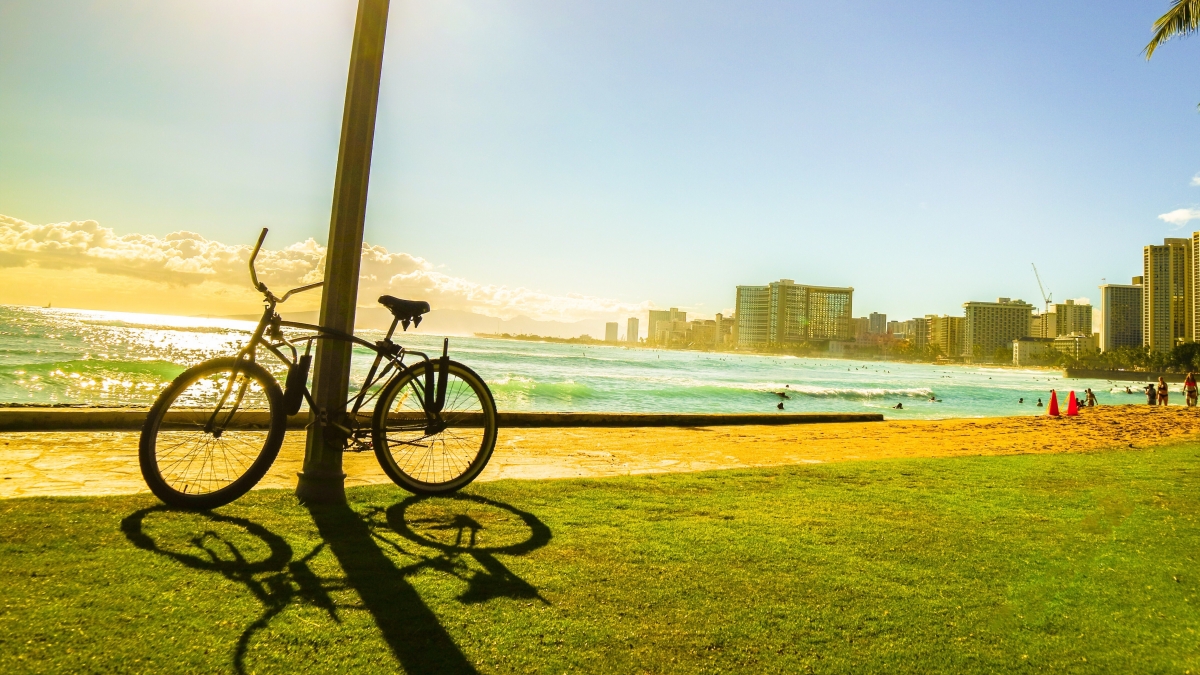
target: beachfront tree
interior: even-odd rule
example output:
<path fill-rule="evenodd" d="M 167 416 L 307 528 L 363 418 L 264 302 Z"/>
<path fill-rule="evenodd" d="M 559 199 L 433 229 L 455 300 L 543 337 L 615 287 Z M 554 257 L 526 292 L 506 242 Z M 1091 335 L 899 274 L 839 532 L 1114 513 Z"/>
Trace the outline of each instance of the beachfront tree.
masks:
<path fill-rule="evenodd" d="M 1200 29 L 1200 0 L 1172 0 L 1171 8 L 1153 23 L 1154 35 L 1144 51 L 1148 61 L 1157 47 L 1161 45 L 1173 37 L 1189 35 Z"/>
<path fill-rule="evenodd" d="M 1170 370 L 1181 372 L 1192 372 L 1200 370 L 1200 343 L 1186 343 L 1175 346 L 1167 356 L 1168 361 L 1167 365 Z"/>

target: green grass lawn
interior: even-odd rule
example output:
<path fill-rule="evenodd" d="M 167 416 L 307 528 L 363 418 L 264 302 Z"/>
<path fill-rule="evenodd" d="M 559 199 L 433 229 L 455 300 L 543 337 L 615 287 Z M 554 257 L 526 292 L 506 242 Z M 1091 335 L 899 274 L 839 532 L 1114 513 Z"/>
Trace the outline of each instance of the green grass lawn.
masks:
<path fill-rule="evenodd" d="M 289 492 L 261 491 L 208 515 L 163 511 L 151 497 L 0 500 L 0 672 L 559 672 L 1075 672 L 1200 673 L 1200 445 L 1079 455 L 889 461 L 594 480 L 508 481 L 476 485 L 461 499 L 415 500 L 390 487 L 350 490 L 350 508 L 306 510 Z"/>

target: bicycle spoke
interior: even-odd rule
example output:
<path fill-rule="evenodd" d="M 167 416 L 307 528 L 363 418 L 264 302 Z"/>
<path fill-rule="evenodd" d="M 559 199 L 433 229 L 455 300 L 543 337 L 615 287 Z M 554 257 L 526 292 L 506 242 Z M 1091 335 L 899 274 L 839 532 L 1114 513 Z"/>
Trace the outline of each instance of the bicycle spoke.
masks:
<path fill-rule="evenodd" d="M 388 400 L 381 400 L 380 404 L 387 406 L 387 415 L 420 415 L 430 419 L 409 423 L 388 422 L 376 431 L 379 443 L 375 450 L 396 482 L 420 492 L 445 492 L 462 486 L 481 470 L 490 453 L 495 441 L 494 407 L 485 386 L 474 379 L 465 379 L 460 365 L 452 363 L 447 378 L 442 409 L 430 417 L 425 410 L 424 370 L 420 368 L 411 369 L 403 376 L 409 378 L 394 389 Z"/>
<path fill-rule="evenodd" d="M 271 410 L 262 385 L 253 375 L 240 368 L 235 377 L 228 371 L 203 374 L 174 394 L 155 442 L 155 455 L 158 473 L 170 488 L 187 495 L 201 495 L 217 491 L 235 482 L 252 468 L 266 445 L 269 434 L 269 422 L 264 430 L 261 420 L 248 413 Z M 206 429 L 206 424 L 193 421 L 197 416 L 206 422 L 213 421 L 214 428 Z"/>

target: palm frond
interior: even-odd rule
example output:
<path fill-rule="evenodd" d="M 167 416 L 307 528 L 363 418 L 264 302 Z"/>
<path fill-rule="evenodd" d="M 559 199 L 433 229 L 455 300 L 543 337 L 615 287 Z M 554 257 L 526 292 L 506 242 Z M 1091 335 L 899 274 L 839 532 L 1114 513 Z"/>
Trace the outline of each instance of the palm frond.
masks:
<path fill-rule="evenodd" d="M 1153 24 L 1154 36 L 1144 50 L 1147 60 L 1149 60 L 1156 48 L 1173 37 L 1186 35 L 1196 32 L 1200 27 L 1200 0 L 1172 0 L 1172 7 Z"/>

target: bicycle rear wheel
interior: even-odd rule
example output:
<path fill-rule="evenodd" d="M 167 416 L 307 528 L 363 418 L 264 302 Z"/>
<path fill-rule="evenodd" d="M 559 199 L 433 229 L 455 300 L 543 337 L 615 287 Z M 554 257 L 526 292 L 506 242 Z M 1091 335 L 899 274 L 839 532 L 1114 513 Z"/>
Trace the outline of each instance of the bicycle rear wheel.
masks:
<path fill-rule="evenodd" d="M 419 494 L 442 494 L 458 490 L 470 483 L 485 467 L 494 449 L 497 436 L 497 412 L 491 392 L 481 378 L 465 365 L 452 361 L 448 365 L 445 403 L 442 411 L 434 416 L 425 412 L 424 368 L 409 367 L 385 386 L 376 405 L 373 422 L 373 447 L 382 468 L 392 480 L 409 491 Z"/>
<path fill-rule="evenodd" d="M 250 490 L 264 475 L 278 454 L 287 427 L 281 391 L 274 377 L 258 364 L 230 357 L 209 360 L 187 370 L 176 378 L 160 395 L 151 409 L 142 430 L 139 451 L 139 464 L 147 485 L 157 497 L 170 506 L 189 509 L 210 509 L 230 503 Z"/>

